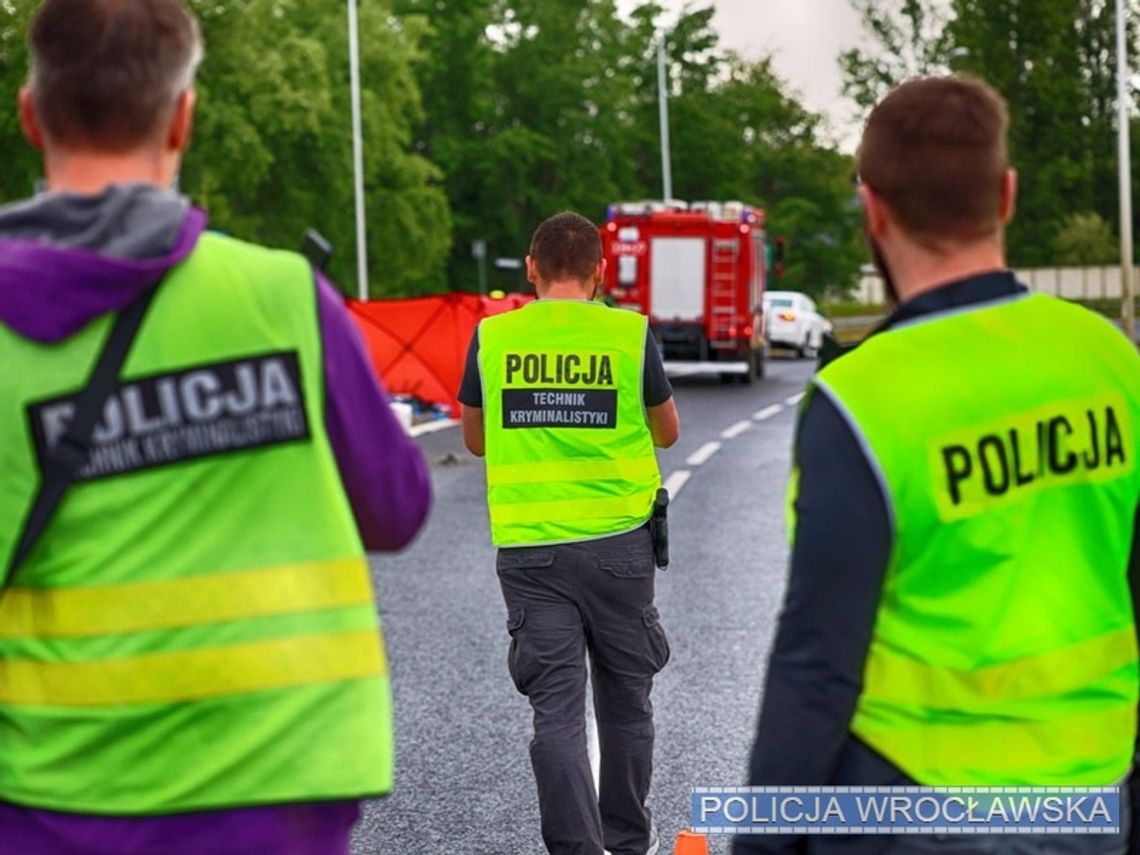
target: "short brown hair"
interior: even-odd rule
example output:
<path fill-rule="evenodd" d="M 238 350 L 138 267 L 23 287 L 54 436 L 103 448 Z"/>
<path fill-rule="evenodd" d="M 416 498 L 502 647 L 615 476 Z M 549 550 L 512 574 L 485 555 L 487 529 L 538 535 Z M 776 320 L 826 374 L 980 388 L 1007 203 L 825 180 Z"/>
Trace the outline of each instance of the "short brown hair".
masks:
<path fill-rule="evenodd" d="M 979 240 L 1000 230 L 1001 183 L 1009 165 L 1007 142 L 1009 119 L 1007 103 L 992 87 L 977 79 L 958 76 L 918 78 L 896 88 L 871 112 L 857 159 L 860 178 L 885 202 L 904 230 L 921 241 Z"/>
<path fill-rule="evenodd" d="M 190 86 L 202 53 L 198 22 L 180 0 L 46 0 L 36 15 L 29 36 L 31 63 L 29 82 L 37 117 L 47 137 L 58 144 L 110 151 L 129 150 L 152 139 L 169 116 L 180 93 Z"/>
<path fill-rule="evenodd" d="M 550 282 L 569 280 L 584 282 L 592 277 L 603 255 L 602 241 L 597 227 L 584 217 L 574 212 L 564 212 L 551 217 L 540 225 L 533 236 L 530 253 L 543 280 Z"/>

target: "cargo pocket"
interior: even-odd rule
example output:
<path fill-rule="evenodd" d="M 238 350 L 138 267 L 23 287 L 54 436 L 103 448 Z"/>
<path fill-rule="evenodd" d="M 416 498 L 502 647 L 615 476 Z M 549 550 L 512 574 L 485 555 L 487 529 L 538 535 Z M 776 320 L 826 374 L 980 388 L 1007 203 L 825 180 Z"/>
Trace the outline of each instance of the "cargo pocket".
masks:
<path fill-rule="evenodd" d="M 669 663 L 671 656 L 671 652 L 665 631 L 660 622 L 660 615 L 656 606 L 651 605 L 642 609 L 642 620 L 646 633 L 647 649 L 649 661 L 653 668 L 654 674 L 660 671 Z"/>
<path fill-rule="evenodd" d="M 553 566 L 555 558 L 555 550 L 547 549 L 528 549 L 499 550 L 496 560 L 496 568 L 498 572 L 547 568 Z"/>
<path fill-rule="evenodd" d="M 637 579 L 645 578 L 654 576 L 656 571 L 654 559 L 652 554 L 633 557 L 602 557 L 598 559 L 599 567 L 611 575 L 618 578 Z"/>
<path fill-rule="evenodd" d="M 509 610 L 507 622 L 507 629 L 511 639 L 508 652 L 508 670 L 516 688 L 520 693 L 526 695 L 535 674 L 535 659 L 528 648 L 524 629 L 526 621 L 525 611 L 522 607 Z"/>

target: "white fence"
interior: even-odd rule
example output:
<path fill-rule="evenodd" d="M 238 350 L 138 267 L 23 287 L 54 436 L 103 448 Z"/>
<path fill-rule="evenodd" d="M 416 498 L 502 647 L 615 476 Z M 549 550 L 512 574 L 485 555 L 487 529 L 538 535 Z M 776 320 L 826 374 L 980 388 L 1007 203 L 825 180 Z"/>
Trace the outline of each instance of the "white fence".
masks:
<path fill-rule="evenodd" d="M 1092 266 L 1088 267 L 1069 267 L 1035 268 L 1015 271 L 1017 278 L 1034 291 L 1070 299 L 1087 300 L 1120 300 L 1122 296 L 1121 268 L 1117 266 Z M 855 298 L 858 302 L 870 305 L 881 305 L 886 302 L 882 279 L 877 275 L 865 275 L 860 281 L 855 293 Z M 1136 276 L 1140 276 L 1140 268 L 1137 268 Z"/>

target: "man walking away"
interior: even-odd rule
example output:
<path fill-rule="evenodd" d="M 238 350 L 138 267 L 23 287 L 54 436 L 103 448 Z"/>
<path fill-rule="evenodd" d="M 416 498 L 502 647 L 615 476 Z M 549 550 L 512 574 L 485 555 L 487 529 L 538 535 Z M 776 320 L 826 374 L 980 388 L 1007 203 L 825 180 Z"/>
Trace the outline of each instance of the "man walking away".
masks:
<path fill-rule="evenodd" d="M 650 787 L 654 734 L 650 694 L 653 677 L 669 660 L 669 648 L 654 602 L 655 555 L 649 526 L 661 480 L 654 448 L 672 446 L 680 432 L 672 391 L 644 316 L 592 302 L 605 270 L 600 234 L 587 219 L 567 212 L 543 222 L 534 235 L 526 269 L 540 299 L 517 311 L 482 321 L 473 340 L 461 392 L 465 443 L 474 454 L 486 456 L 492 540 L 499 549 L 497 568 L 508 612 L 509 668 L 517 689 L 528 697 L 535 714 L 531 752 L 546 848 L 557 855 L 643 855 L 658 848 L 646 802 Z M 599 787 L 596 792 L 587 753 L 584 714 L 588 655 L 601 753 Z"/>

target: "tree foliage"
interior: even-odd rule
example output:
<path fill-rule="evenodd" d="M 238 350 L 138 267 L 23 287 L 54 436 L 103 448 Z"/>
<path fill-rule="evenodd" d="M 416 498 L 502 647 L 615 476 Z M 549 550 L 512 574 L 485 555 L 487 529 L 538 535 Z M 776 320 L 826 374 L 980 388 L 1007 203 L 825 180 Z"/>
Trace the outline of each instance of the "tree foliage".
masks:
<path fill-rule="evenodd" d="M 337 246 L 333 272 L 340 283 L 355 282 L 354 216 L 346 26 L 344 16 L 303 0 L 191 0 L 201 22 L 208 53 L 199 82 L 201 104 L 196 138 L 186 163 L 183 186 L 195 200 L 206 206 L 218 228 L 274 245 L 295 246 L 306 227 L 315 226 Z M 411 149 L 412 129 L 421 117 L 420 95 L 411 65 L 420 50 L 423 22 L 394 19 L 386 3 L 371 2 L 360 7 L 361 65 L 369 242 L 370 278 L 374 294 L 434 291 L 444 286 L 442 260 L 450 248 L 449 210 L 438 167 Z"/>
<path fill-rule="evenodd" d="M 1061 230 L 1072 226 L 1073 212 L 1094 212 L 1112 228 L 1118 227 L 1116 135 L 1115 16 L 1110 0 L 1009 0 L 1000 4 L 984 0 L 906 0 L 898 13 L 882 11 L 871 0 L 849 0 L 860 13 L 874 49 L 846 54 L 841 60 L 846 93 L 863 109 L 874 103 L 889 88 L 916 74 L 954 70 L 973 74 L 990 82 L 1007 100 L 1011 112 L 1010 153 L 1021 179 L 1018 212 L 1008 236 L 1011 262 L 1018 266 L 1053 264 Z M 904 45 L 911 62 L 897 59 Z M 1135 28 L 1130 26 L 1130 45 L 1137 42 Z"/>
<path fill-rule="evenodd" d="M 600 221 L 613 201 L 661 196 L 657 95 L 656 39 L 665 34 L 670 81 L 675 195 L 695 200 L 738 199 L 769 208 L 769 231 L 788 238 L 787 286 L 817 293 L 850 287 L 863 257 L 850 162 L 823 133 L 821 117 L 806 111 L 765 59 L 747 62 L 722 48 L 709 2 L 672 15 L 658 2 L 643 2 L 623 14 L 616 0 L 372 0 L 360 4 L 370 273 L 374 295 L 477 288 L 472 241 L 486 240 L 490 257 L 521 257 L 537 222 L 561 209 L 574 209 Z M 356 274 L 346 21 L 343 6 L 288 0 L 187 0 L 201 20 L 208 54 L 199 79 L 200 103 L 195 139 L 181 178 L 182 189 L 210 211 L 214 228 L 273 245 L 296 246 L 305 227 L 317 227 L 336 244 L 333 275 L 350 291 Z M 36 0 L 0 0 L 0 98 L 11 104 L 27 70 L 23 37 Z M 21 143 L 14 110 L 0 111 L 0 148 L 6 159 L 0 174 L 0 200 L 26 196 L 39 169 L 35 154 Z"/>
<path fill-rule="evenodd" d="M 426 105 L 417 148 L 438 163 L 445 174 L 456 227 L 449 279 L 457 287 L 475 288 L 478 273 L 470 251 L 472 241 L 487 240 L 492 257 L 524 255 L 533 226 L 554 211 L 571 208 L 601 220 L 608 204 L 624 199 L 660 198 L 662 182 L 659 148 L 656 45 L 662 31 L 666 37 L 675 196 L 689 199 L 739 199 L 776 209 L 785 204 L 789 218 L 770 217 L 771 230 L 789 237 L 789 285 L 818 293 L 829 287 L 841 291 L 851 284 L 861 259 L 858 217 L 852 209 L 851 165 L 820 132 L 821 118 L 805 111 L 772 70 L 769 60 L 747 63 L 721 48 L 711 6 L 689 9 L 671 18 L 657 2 L 642 2 L 623 18 L 613 0 L 402 0 L 400 13 L 426 15 L 431 28 L 417 67 Z"/>
<path fill-rule="evenodd" d="M 27 0 L 0 0 L 0 201 L 23 198 L 31 192 L 41 171 L 36 153 L 24 143 L 16 107 L 19 91 L 27 79 L 28 63 L 25 37 L 35 5 Z"/>
<path fill-rule="evenodd" d="M 883 3 L 879 0 L 849 0 L 871 40 L 871 47 L 849 49 L 839 56 L 844 93 L 854 101 L 862 115 L 871 109 L 891 88 L 907 78 L 945 72 L 953 54 L 953 47 L 946 29 L 948 11 L 943 3 L 936 0 L 905 0 L 901 3 Z"/>
<path fill-rule="evenodd" d="M 202 26 L 207 55 L 198 79 L 199 104 L 195 134 L 179 183 L 182 189 L 210 211 L 212 227 L 244 238 L 286 247 L 297 247 L 305 228 L 316 227 L 328 236 L 337 248 L 332 273 L 349 290 L 355 283 L 354 219 L 346 26 L 344 14 L 304 0 L 188 0 Z M 360 14 L 370 267 L 373 294 L 410 293 L 444 288 L 444 261 L 451 245 L 449 207 L 438 167 L 411 148 L 412 130 L 422 117 L 419 90 L 413 70 L 424 28 L 421 21 L 396 19 L 386 2 L 361 4 Z M 0 101 L 11 105 L 26 77 L 25 35 L 38 0 L 0 0 L 4 7 L 0 22 Z M 0 199 L 26 197 L 40 168 L 33 153 L 22 143 L 14 109 L 0 110 L 0 146 L 6 167 L 0 171 Z"/>
<path fill-rule="evenodd" d="M 1119 246 L 1110 226 L 1100 215 L 1094 212 L 1073 213 L 1063 219 L 1054 242 L 1055 263 L 1064 266 L 1104 265 L 1119 259 Z"/>

